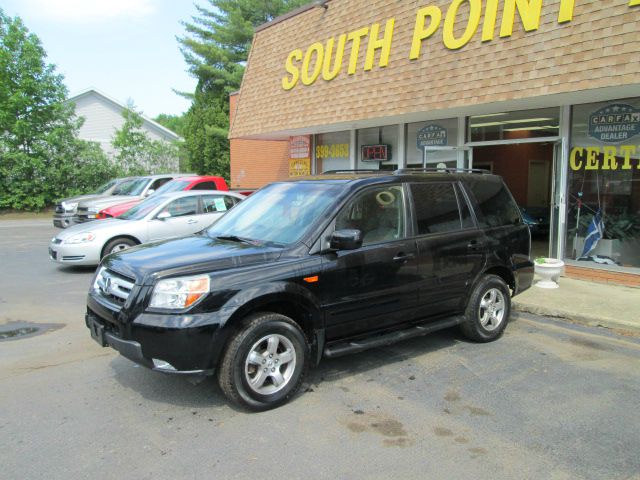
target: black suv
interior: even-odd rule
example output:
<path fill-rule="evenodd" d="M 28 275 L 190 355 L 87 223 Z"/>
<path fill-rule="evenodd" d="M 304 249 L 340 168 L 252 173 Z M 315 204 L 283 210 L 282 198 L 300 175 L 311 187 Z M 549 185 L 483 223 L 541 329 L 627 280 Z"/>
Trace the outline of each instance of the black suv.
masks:
<path fill-rule="evenodd" d="M 250 196 L 209 228 L 193 236 L 141 245 L 105 258 L 97 272 L 88 296 L 86 322 L 94 338 L 103 346 L 111 346 L 127 358 L 154 370 L 177 374 L 217 374 L 221 389 L 230 400 L 255 410 L 271 408 L 287 401 L 297 391 L 310 364 L 317 364 L 322 357 L 335 357 L 457 325 L 468 338 L 484 343 L 501 337 L 510 315 L 510 298 L 531 286 L 534 266 L 530 259 L 530 234 L 517 206 L 500 177 L 480 172 L 400 170 L 386 173 L 344 172 L 270 184 Z"/>

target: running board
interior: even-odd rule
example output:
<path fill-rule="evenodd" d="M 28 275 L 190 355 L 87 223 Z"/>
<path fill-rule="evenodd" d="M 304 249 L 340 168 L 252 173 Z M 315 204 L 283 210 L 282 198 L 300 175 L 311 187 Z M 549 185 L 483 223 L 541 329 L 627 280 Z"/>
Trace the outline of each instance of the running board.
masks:
<path fill-rule="evenodd" d="M 436 321 L 419 325 L 415 325 L 402 330 L 397 330 L 384 334 L 379 334 L 374 336 L 351 340 L 352 341 L 341 341 L 327 345 L 324 350 L 324 356 L 328 358 L 333 358 L 348 354 L 360 352 L 372 348 L 390 345 L 399 341 L 428 334 L 435 331 L 455 326 L 464 322 L 464 316 L 452 316 Z"/>

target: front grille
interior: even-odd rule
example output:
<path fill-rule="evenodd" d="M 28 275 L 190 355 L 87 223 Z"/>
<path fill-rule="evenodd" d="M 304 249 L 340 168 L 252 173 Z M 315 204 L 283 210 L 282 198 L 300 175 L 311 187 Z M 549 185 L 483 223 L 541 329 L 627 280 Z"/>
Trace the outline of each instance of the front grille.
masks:
<path fill-rule="evenodd" d="M 130 294 L 135 282 L 133 280 L 103 267 L 96 277 L 95 288 L 102 296 L 114 303 L 120 305 L 124 305 Z"/>

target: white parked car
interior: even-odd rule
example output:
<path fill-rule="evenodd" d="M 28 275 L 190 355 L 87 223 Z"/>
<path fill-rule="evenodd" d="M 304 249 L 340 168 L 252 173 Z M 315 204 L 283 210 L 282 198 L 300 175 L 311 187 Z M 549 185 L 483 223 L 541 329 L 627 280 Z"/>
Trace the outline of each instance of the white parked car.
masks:
<path fill-rule="evenodd" d="M 51 241 L 49 248 L 49 256 L 55 262 L 71 265 L 97 265 L 105 255 L 147 242 L 193 234 L 209 226 L 245 197 L 232 192 L 214 191 L 184 191 L 155 195 L 150 197 L 117 218 L 72 226 L 58 233 Z"/>

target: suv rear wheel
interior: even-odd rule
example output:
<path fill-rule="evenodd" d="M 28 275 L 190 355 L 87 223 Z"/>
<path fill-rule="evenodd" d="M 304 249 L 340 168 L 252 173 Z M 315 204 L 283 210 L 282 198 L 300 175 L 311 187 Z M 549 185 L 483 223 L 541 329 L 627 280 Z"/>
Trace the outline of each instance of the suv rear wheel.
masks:
<path fill-rule="evenodd" d="M 242 329 L 233 336 L 228 344 L 218 371 L 218 381 L 223 392 L 231 401 L 253 410 L 266 410 L 283 404 L 293 396 L 300 386 L 308 366 L 309 348 L 304 334 L 296 323 L 286 316 L 274 313 L 258 313 L 247 318 Z"/>
<path fill-rule="evenodd" d="M 466 320 L 461 326 L 462 333 L 469 339 L 480 342 L 489 342 L 497 339 L 503 334 L 509 319 L 511 304 L 510 292 L 505 282 L 501 277 L 494 275 L 486 275 L 478 282 L 471 295 L 465 313 Z"/>

